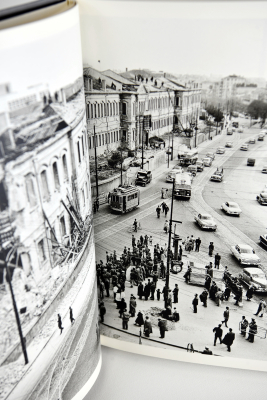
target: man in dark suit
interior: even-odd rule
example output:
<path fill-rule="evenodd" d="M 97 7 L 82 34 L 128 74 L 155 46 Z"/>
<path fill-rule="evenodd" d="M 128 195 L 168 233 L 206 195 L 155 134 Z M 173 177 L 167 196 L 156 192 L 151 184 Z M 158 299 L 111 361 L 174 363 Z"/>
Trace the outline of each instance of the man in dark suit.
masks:
<path fill-rule="evenodd" d="M 165 337 L 166 325 L 166 321 L 162 320 L 163 319 L 158 319 L 158 324 L 160 332 L 160 338 L 164 338 Z"/>
<path fill-rule="evenodd" d="M 217 328 L 216 326 L 213 330 L 214 334 L 215 332 L 214 342 L 214 346 L 216 346 L 217 339 L 219 339 L 221 345 L 222 341 L 223 330 L 221 328 L 222 325 L 220 323 Z"/>
<path fill-rule="evenodd" d="M 175 288 L 173 290 L 173 301 L 174 303 L 178 303 L 178 293 L 179 291 L 178 284 L 175 284 Z"/>
<path fill-rule="evenodd" d="M 229 331 L 225 336 L 223 340 L 223 342 L 227 347 L 227 351 L 231 352 L 231 344 L 232 346 L 234 339 L 235 341 L 235 333 L 233 333 L 231 328 L 229 328 Z"/>

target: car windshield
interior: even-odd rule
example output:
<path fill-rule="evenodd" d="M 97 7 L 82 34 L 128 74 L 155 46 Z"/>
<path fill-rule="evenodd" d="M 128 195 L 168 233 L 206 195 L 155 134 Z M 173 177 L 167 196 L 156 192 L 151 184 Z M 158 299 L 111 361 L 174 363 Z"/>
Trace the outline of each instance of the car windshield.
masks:
<path fill-rule="evenodd" d="M 142 172 L 138 172 L 138 177 L 146 177 L 147 175 L 147 174 Z"/>
<path fill-rule="evenodd" d="M 241 253 L 253 254 L 253 250 L 251 249 L 246 249 L 248 248 L 244 249 L 241 249 Z"/>
<path fill-rule="evenodd" d="M 229 204 L 229 207 L 232 208 L 238 208 L 238 205 L 234 204 Z"/>
<path fill-rule="evenodd" d="M 207 215 L 203 215 L 202 214 L 201 219 L 206 220 L 211 220 L 211 217 Z"/>

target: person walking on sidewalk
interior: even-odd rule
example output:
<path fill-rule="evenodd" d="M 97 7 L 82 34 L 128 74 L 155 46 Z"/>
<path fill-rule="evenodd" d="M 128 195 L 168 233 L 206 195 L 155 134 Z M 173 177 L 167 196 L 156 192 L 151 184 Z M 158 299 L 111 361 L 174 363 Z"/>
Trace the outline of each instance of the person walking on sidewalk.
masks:
<path fill-rule="evenodd" d="M 160 218 L 160 214 L 161 210 L 159 205 L 156 209 L 157 217 L 158 218 Z"/>
<path fill-rule="evenodd" d="M 251 319 L 251 321 L 249 325 L 249 334 L 247 339 L 245 339 L 252 343 L 254 342 L 254 337 L 257 333 L 257 325 L 255 321 L 255 319 Z"/>
<path fill-rule="evenodd" d="M 210 242 L 209 246 L 208 250 L 209 248 L 209 254 L 208 252 L 209 256 L 211 256 L 212 257 L 214 249 L 214 245 L 213 242 Z"/>
<path fill-rule="evenodd" d="M 216 268 L 219 269 L 221 257 L 219 254 L 220 253 L 216 253 L 215 258 L 215 265 L 214 266 L 216 270 Z"/>
<path fill-rule="evenodd" d="M 161 319 L 158 319 L 158 325 L 160 332 L 160 338 L 165 338 L 165 331 L 167 330 L 166 326 L 166 322 L 168 322 Z"/>
<path fill-rule="evenodd" d="M 181 262 L 182 258 L 183 250 L 181 244 L 179 247 L 179 259 Z"/>
<path fill-rule="evenodd" d="M 122 314 L 122 329 L 128 330 L 128 323 L 130 318 L 130 314 L 128 313 L 126 308 L 125 308 Z"/>
<path fill-rule="evenodd" d="M 193 306 L 193 312 L 196 313 L 197 313 L 198 299 L 198 294 L 195 294 L 195 296 L 192 302 Z"/>
<path fill-rule="evenodd" d="M 227 322 L 228 324 L 229 316 L 230 313 L 229 312 L 229 307 L 226 307 L 226 309 L 223 314 L 224 320 L 223 319 L 222 324 L 225 324 L 225 327 L 228 327 Z"/>
<path fill-rule="evenodd" d="M 263 317 L 263 313 L 266 307 L 266 301 L 265 303 L 264 299 L 261 299 L 259 304 L 258 309 L 255 315 L 258 316 L 259 313 L 261 313 L 260 317 Z"/>
<path fill-rule="evenodd" d="M 245 317 L 246 316 L 242 316 L 242 319 L 240 323 L 240 328 L 241 332 L 240 332 L 243 337 L 247 336 L 246 335 L 246 330 L 249 324 Z"/>
<path fill-rule="evenodd" d="M 136 218 L 133 223 L 134 231 L 134 232 L 138 232 L 137 231 L 138 224 Z"/>
<path fill-rule="evenodd" d="M 233 343 L 235 339 L 235 333 L 233 333 L 231 328 L 229 328 L 229 331 L 225 336 L 222 342 L 224 344 L 227 346 L 227 351 L 230 352 L 231 352 L 231 346 Z"/>
<path fill-rule="evenodd" d="M 153 333 L 152 326 L 151 322 L 148 316 L 146 316 L 146 318 L 144 322 L 144 333 L 146 337 L 150 337 L 150 333 Z"/>
<path fill-rule="evenodd" d="M 179 291 L 178 284 L 175 284 L 175 288 L 173 290 L 173 303 L 178 303 L 178 293 Z"/>
<path fill-rule="evenodd" d="M 199 252 L 201 241 L 200 237 L 198 237 L 195 241 L 195 251 Z"/>
<path fill-rule="evenodd" d="M 133 294 L 132 296 L 131 294 L 129 305 L 129 311 L 131 315 L 131 317 L 135 317 L 137 302 L 136 304 L 136 299 Z"/>
<path fill-rule="evenodd" d="M 166 218 L 169 210 L 169 209 L 168 205 L 166 205 L 165 208 L 165 216 Z"/>
<path fill-rule="evenodd" d="M 69 307 L 70 315 L 70 320 L 72 325 L 75 320 L 73 316 L 73 311 L 71 307 Z"/>
<path fill-rule="evenodd" d="M 61 331 L 60 333 L 61 335 L 64 328 L 62 325 L 62 321 L 61 316 L 62 315 L 58 314 L 58 327 L 60 330 Z"/>
<path fill-rule="evenodd" d="M 219 324 L 217 328 L 216 326 L 213 330 L 214 334 L 215 332 L 214 341 L 214 346 L 216 346 L 217 339 L 219 339 L 221 345 L 222 343 L 222 339 L 223 331 L 221 327 L 223 325 Z"/>
<path fill-rule="evenodd" d="M 106 313 L 106 309 L 104 305 L 104 304 L 103 300 L 101 303 L 100 301 L 99 308 L 99 315 L 100 313 L 101 322 L 104 322 L 104 316 Z"/>

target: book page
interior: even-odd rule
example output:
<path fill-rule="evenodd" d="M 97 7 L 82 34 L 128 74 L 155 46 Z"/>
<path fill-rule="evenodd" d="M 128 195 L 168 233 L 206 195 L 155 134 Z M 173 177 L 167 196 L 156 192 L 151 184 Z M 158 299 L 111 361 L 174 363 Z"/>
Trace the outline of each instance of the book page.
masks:
<path fill-rule="evenodd" d="M 149 2 L 80 1 L 80 10 L 87 122 L 93 202 L 99 301 L 107 308 L 101 324 L 102 343 L 107 346 L 152 356 L 238 368 L 267 370 L 266 323 L 266 208 L 266 108 L 266 4 L 258 2 Z"/>
<path fill-rule="evenodd" d="M 22 24 L 7 29 L 8 19 L 0 27 L 0 56 L 1 60 L 0 93 L 0 146 L 1 168 L 0 193 L 1 204 L 0 223 L 0 235 L 1 271 L 0 275 L 1 303 L 0 317 L 1 321 L 1 361 L 0 398 L 52 399 L 57 398 L 72 399 L 81 398 L 88 392 L 98 375 L 101 363 L 96 286 L 95 253 L 92 220 L 91 191 L 83 82 L 83 75 L 78 6 L 70 2 L 63 7 L 46 8 L 43 18 L 41 11 L 29 15 L 31 23 L 26 23 L 24 14 Z"/>

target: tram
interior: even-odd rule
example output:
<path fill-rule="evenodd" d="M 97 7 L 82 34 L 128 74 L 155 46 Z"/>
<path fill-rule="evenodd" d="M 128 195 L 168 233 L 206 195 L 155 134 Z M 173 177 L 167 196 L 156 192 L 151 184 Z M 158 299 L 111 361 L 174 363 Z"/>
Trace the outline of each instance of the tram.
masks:
<path fill-rule="evenodd" d="M 111 210 L 123 213 L 125 213 L 134 209 L 137 208 L 140 202 L 140 190 L 136 187 L 132 185 L 124 185 L 115 189 L 109 194 L 110 202 L 110 206 Z"/>

